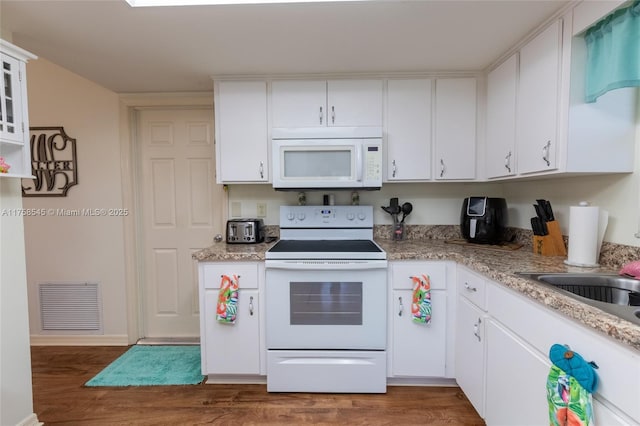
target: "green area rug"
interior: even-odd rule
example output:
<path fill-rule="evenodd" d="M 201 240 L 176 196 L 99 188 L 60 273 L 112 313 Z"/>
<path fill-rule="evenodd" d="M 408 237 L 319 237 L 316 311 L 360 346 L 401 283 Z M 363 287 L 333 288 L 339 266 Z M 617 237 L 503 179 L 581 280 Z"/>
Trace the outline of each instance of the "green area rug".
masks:
<path fill-rule="evenodd" d="M 99 386 L 143 386 L 166 385 L 190 385 L 202 383 L 204 377 L 201 373 L 200 346 L 179 345 L 177 346 L 134 346 L 110 364 L 97 375 L 84 385 L 92 387 Z"/>

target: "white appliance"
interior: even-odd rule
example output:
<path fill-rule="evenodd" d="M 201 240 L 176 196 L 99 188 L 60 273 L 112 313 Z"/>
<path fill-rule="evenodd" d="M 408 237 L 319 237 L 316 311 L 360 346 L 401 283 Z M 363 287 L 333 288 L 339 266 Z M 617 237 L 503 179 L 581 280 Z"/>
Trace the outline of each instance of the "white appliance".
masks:
<path fill-rule="evenodd" d="M 387 254 L 373 241 L 373 206 L 282 206 L 280 212 L 281 240 L 265 253 L 266 278 L 265 295 L 267 358 L 267 391 L 272 392 L 339 392 L 386 393 Z"/>
<path fill-rule="evenodd" d="M 273 188 L 283 190 L 329 188 L 380 189 L 382 182 L 382 129 L 378 127 L 328 127 L 326 128 L 273 128 L 272 133 L 272 150 Z"/>

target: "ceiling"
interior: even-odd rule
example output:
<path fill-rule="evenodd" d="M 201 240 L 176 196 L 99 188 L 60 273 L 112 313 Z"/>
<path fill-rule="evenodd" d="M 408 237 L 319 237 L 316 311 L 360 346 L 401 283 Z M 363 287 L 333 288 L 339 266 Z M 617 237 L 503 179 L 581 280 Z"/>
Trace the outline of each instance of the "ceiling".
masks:
<path fill-rule="evenodd" d="M 9 33 L 14 44 L 118 93 L 212 91 L 212 76 L 242 74 L 363 73 L 461 71 L 482 70 L 538 25 L 569 2 L 562 0 L 514 0 L 484 1 L 381 0 L 366 2 L 356 2 L 207 6 L 190 6 L 151 8 L 131 8 L 124 0 L 28 1 L 0 0 L 0 27 L 5 38 Z"/>

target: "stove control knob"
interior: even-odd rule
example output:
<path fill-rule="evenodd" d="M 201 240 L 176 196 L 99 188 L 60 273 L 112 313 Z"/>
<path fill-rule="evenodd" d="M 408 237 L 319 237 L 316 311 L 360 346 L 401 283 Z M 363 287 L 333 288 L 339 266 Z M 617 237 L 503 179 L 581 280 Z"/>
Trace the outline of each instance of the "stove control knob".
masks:
<path fill-rule="evenodd" d="M 347 215 L 347 219 L 350 221 L 354 220 L 355 219 L 355 215 L 352 213 L 348 213 Z"/>
<path fill-rule="evenodd" d="M 294 213 L 290 213 L 292 212 L 288 213 L 287 218 L 287 219 L 291 221 L 295 219 L 295 217 Z"/>
<path fill-rule="evenodd" d="M 301 221 L 305 219 L 305 217 L 306 217 L 304 213 L 298 213 L 297 216 L 298 220 L 302 220 Z"/>
<path fill-rule="evenodd" d="M 365 214 L 361 212 L 362 213 L 358 213 L 358 219 L 361 220 L 365 220 L 366 216 Z"/>

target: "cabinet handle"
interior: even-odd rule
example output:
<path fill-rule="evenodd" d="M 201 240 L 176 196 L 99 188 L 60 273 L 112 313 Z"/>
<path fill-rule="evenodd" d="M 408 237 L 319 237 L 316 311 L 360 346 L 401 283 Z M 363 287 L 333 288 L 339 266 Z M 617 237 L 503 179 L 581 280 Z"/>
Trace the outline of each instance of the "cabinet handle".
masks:
<path fill-rule="evenodd" d="M 549 139 L 543 149 L 543 159 L 546 163 L 547 166 L 550 166 L 550 161 L 549 157 L 550 151 L 551 142 Z"/>
<path fill-rule="evenodd" d="M 399 303 L 399 307 L 398 316 L 402 316 L 402 315 L 404 308 L 402 301 L 402 297 L 398 297 Z"/>
<path fill-rule="evenodd" d="M 510 150 L 507 155 L 505 157 L 505 167 L 510 174 L 511 172 L 510 162 L 512 154 L 512 153 Z"/>
<path fill-rule="evenodd" d="M 396 161 L 394 160 L 392 160 L 392 177 L 396 177 L 397 170 Z"/>
<path fill-rule="evenodd" d="M 474 334 L 477 338 L 479 342 L 481 341 L 481 337 L 479 333 L 479 327 L 481 323 L 481 319 L 479 317 L 477 323 L 474 324 Z"/>
<path fill-rule="evenodd" d="M 442 158 L 440 160 L 440 177 L 443 177 L 445 172 L 445 164 Z"/>
<path fill-rule="evenodd" d="M 477 288 L 476 287 L 472 287 L 466 282 L 465 281 L 464 288 L 467 290 L 471 292 L 476 292 L 477 290 Z"/>
<path fill-rule="evenodd" d="M 332 124 L 336 123 L 335 122 L 335 107 L 333 106 L 331 107 L 332 113 Z"/>
<path fill-rule="evenodd" d="M 260 178 L 263 179 L 264 177 L 264 165 L 263 161 L 260 161 L 259 172 L 260 174 Z"/>
<path fill-rule="evenodd" d="M 251 296 L 249 302 L 249 311 L 251 316 L 255 315 L 254 314 L 253 296 Z"/>
<path fill-rule="evenodd" d="M 322 125 L 323 123 L 323 108 L 321 105 L 319 108 L 319 124 Z"/>

